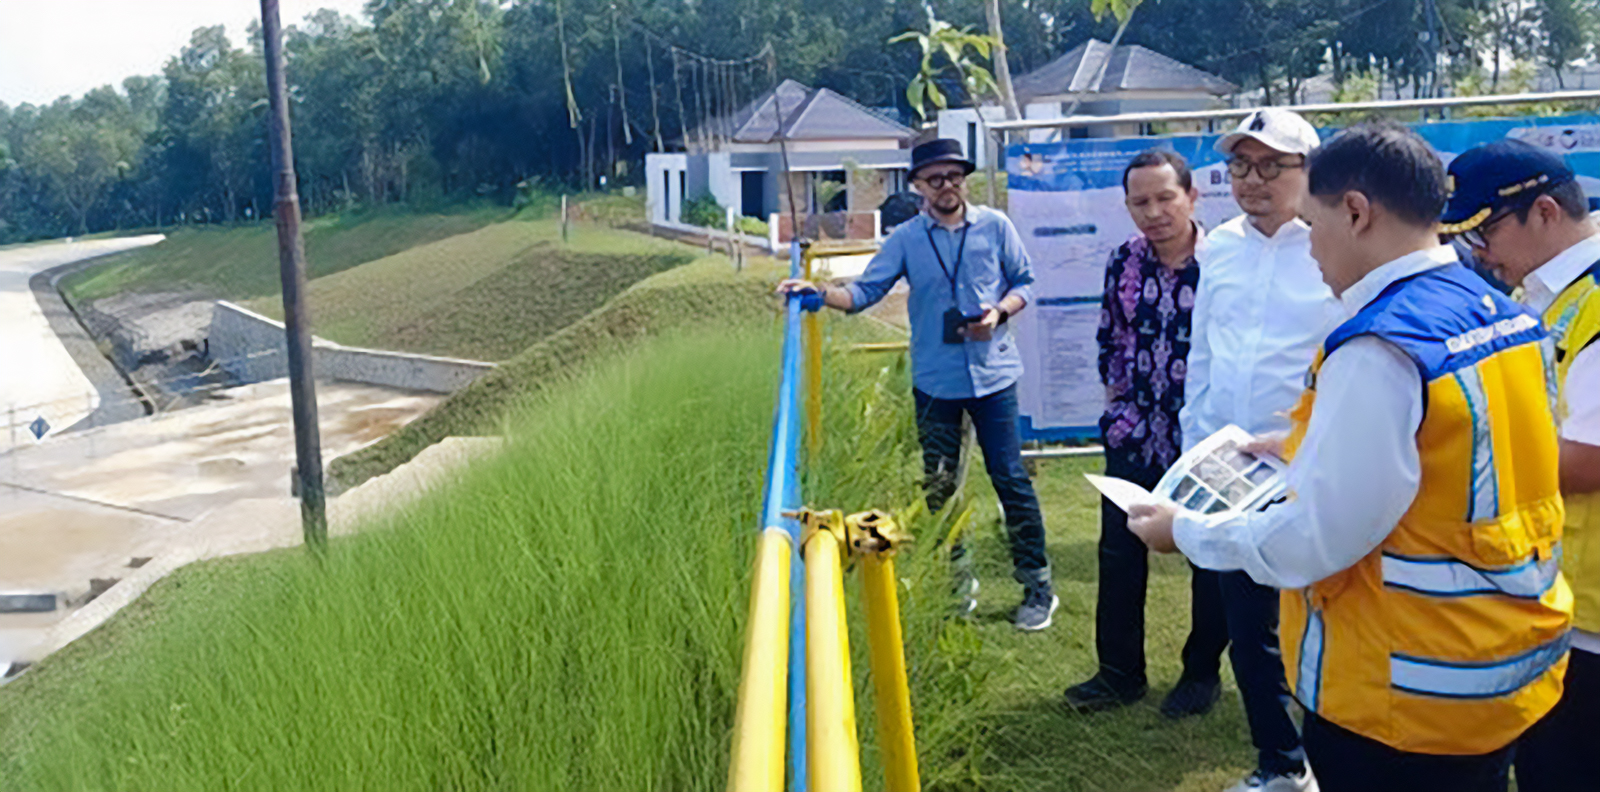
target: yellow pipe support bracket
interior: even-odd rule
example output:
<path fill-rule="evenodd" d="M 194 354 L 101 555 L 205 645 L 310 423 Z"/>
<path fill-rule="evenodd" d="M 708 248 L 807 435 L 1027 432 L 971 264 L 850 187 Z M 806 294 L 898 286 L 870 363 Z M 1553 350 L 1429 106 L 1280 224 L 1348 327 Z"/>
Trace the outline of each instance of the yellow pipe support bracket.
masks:
<path fill-rule="evenodd" d="M 868 624 L 869 658 L 876 705 L 879 748 L 885 775 L 887 792 L 916 792 L 921 789 L 898 600 L 898 583 L 893 556 L 897 546 L 910 540 L 900 532 L 886 513 L 872 511 L 852 515 L 845 520 L 853 551 L 860 555 L 864 602 Z"/>
<path fill-rule="evenodd" d="M 732 756 L 727 787 L 728 792 L 767 792 L 783 790 L 786 766 L 787 678 L 789 648 L 791 543 L 786 531 L 771 526 L 763 531 L 758 543 L 740 685 L 733 734 Z"/>
<path fill-rule="evenodd" d="M 862 787 L 843 585 L 845 526 L 840 511 L 814 512 L 802 511 L 804 560 L 806 565 L 807 663 L 807 732 L 809 787 L 820 792 L 860 792 Z"/>

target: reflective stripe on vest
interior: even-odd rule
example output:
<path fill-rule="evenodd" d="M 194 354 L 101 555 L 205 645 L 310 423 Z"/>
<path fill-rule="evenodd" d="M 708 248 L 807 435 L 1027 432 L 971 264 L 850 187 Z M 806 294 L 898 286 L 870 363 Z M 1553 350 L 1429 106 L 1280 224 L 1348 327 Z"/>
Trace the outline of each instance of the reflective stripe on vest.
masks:
<path fill-rule="evenodd" d="M 1571 633 L 1563 633 L 1559 638 L 1515 657 L 1491 663 L 1453 663 L 1394 654 L 1390 658 L 1391 686 L 1397 690 L 1418 695 L 1457 699 L 1486 699 L 1510 694 L 1535 681 L 1568 652 Z"/>
<path fill-rule="evenodd" d="M 1472 460 L 1471 494 L 1467 523 L 1497 517 L 1500 513 L 1497 471 L 1495 465 L 1492 430 L 1489 421 L 1488 400 L 1484 390 L 1481 374 L 1475 366 L 1452 373 L 1465 396 L 1472 418 Z"/>
<path fill-rule="evenodd" d="M 1302 636 L 1299 655 L 1299 666 L 1296 682 L 1295 696 L 1305 709 L 1314 712 L 1319 709 L 1319 699 L 1324 648 L 1324 628 L 1322 614 L 1307 603 L 1307 614 L 1305 630 Z"/>
<path fill-rule="evenodd" d="M 1426 595 L 1448 597 L 1496 594 L 1518 598 L 1537 599 L 1554 585 L 1560 570 L 1560 547 L 1558 543 L 1550 557 L 1542 560 L 1532 558 L 1515 566 L 1499 569 L 1481 569 L 1451 558 L 1425 558 L 1411 557 L 1385 552 L 1382 559 L 1382 578 L 1386 586 Z"/>

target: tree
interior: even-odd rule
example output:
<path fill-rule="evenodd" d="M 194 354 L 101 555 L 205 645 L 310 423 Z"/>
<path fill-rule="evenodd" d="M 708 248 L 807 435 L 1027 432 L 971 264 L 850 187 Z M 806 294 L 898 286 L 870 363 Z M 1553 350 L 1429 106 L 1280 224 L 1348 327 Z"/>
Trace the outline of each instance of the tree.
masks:
<path fill-rule="evenodd" d="M 1538 17 L 1544 40 L 1539 49 L 1541 55 L 1556 77 L 1559 85 L 1564 88 L 1563 70 L 1573 62 L 1582 58 L 1589 52 L 1597 8 L 1593 0 L 1538 0 Z"/>
<path fill-rule="evenodd" d="M 942 110 L 949 106 L 949 97 L 938 85 L 939 80 L 946 72 L 955 71 L 955 82 L 975 106 L 986 96 L 998 94 L 998 88 L 990 71 L 973 60 L 967 51 L 971 50 L 979 57 L 988 58 L 995 43 L 991 37 L 973 33 L 967 28 L 956 28 L 948 23 L 930 17 L 928 33 L 911 30 L 888 39 L 889 44 L 915 40 L 921 51 L 920 68 L 907 84 L 906 97 L 913 110 L 925 120 L 931 116 L 929 105 Z M 935 60 L 942 55 L 944 64 Z"/>
<path fill-rule="evenodd" d="M 139 153 L 139 142 L 128 119 L 131 113 L 124 97 L 108 86 L 90 91 L 79 103 L 63 98 L 42 111 L 27 146 L 32 163 L 51 191 L 73 214 L 77 233 L 89 233 L 89 213 L 98 206 L 113 182 L 128 175 L 133 169 Z"/>
<path fill-rule="evenodd" d="M 999 0 L 989 0 L 986 4 L 986 12 L 989 34 L 994 42 L 995 55 L 992 59 L 998 92 L 1008 120 L 1016 120 L 1022 117 L 1014 92 L 1002 25 Z"/>

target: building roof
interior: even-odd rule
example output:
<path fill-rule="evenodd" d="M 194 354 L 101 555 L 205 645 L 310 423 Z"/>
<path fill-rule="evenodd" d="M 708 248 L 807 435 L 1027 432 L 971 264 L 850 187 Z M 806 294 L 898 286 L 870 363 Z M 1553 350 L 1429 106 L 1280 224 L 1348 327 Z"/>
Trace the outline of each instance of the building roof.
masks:
<path fill-rule="evenodd" d="M 1104 93 L 1147 91 L 1179 91 L 1202 92 L 1218 96 L 1236 93 L 1239 87 L 1214 75 L 1138 45 L 1126 44 L 1117 46 L 1114 52 L 1108 43 L 1091 38 L 1047 64 L 1014 80 L 1014 89 L 1021 105 L 1033 98 L 1085 92 Z M 1098 86 L 1093 85 L 1095 76 L 1110 57 Z"/>
<path fill-rule="evenodd" d="M 773 143 L 780 137 L 778 119 L 782 119 L 782 137 L 788 140 L 880 140 L 888 138 L 905 142 L 915 137 L 915 131 L 828 88 L 814 89 L 792 80 L 784 80 L 781 84 L 728 117 L 708 120 L 697 132 L 741 143 Z"/>

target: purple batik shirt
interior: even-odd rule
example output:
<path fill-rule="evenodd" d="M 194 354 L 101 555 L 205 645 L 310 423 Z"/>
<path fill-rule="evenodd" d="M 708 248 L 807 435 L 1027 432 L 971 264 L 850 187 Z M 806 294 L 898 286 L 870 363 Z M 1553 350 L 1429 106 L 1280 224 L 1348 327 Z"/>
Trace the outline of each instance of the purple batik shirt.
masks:
<path fill-rule="evenodd" d="M 1152 244 L 1142 235 L 1137 235 L 1113 251 L 1107 267 L 1098 337 L 1100 378 L 1106 389 L 1106 409 L 1099 423 L 1109 468 L 1152 484 L 1182 453 L 1182 433 L 1178 415 L 1184 403 L 1186 360 L 1190 347 L 1192 310 L 1201 271 L 1192 254 L 1180 270 L 1162 264 Z M 1197 240 L 1204 234 L 1196 227 Z"/>

